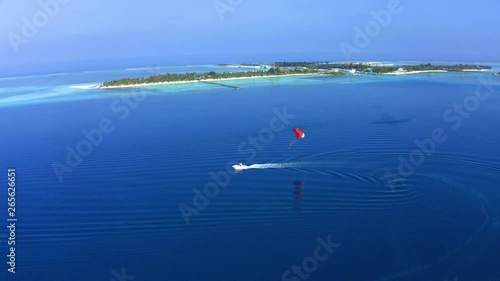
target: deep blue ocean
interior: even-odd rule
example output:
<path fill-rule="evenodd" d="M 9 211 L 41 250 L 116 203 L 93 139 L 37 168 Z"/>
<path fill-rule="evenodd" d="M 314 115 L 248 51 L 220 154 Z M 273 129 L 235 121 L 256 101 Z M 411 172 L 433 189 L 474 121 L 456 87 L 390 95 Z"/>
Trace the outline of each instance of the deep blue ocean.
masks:
<path fill-rule="evenodd" d="M 299 77 L 234 80 L 224 82 L 244 89 L 238 90 L 200 83 L 106 90 L 95 88 L 105 80 L 165 72 L 222 71 L 214 66 L 188 66 L 53 74 L 0 79 L 1 168 L 4 172 L 0 194 L 0 280 L 39 281 L 149 281 L 158 280 L 179 281 L 362 280 L 489 281 L 500 280 L 500 78 L 487 73 L 450 73 L 403 76 Z M 16 274 L 8 273 L 7 168 L 16 168 Z M 253 168 L 235 173 L 230 166 L 241 162 Z M 297 141 L 292 133 L 295 127 L 301 128 L 307 136 Z"/>

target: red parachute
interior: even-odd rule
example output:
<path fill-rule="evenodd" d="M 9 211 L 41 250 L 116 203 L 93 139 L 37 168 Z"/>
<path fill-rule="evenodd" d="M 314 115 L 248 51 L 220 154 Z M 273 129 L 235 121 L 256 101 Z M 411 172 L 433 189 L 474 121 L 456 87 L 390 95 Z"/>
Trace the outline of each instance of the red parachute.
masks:
<path fill-rule="evenodd" d="M 293 144 L 300 139 L 306 138 L 305 137 L 305 133 L 299 128 L 294 128 L 293 133 L 294 131 L 295 137 L 298 139 L 294 142 L 291 142 L 289 146 L 289 150 Z"/>
<path fill-rule="evenodd" d="M 298 128 L 294 128 L 294 133 L 297 139 L 301 138 L 305 138 L 305 134 L 302 130 Z"/>

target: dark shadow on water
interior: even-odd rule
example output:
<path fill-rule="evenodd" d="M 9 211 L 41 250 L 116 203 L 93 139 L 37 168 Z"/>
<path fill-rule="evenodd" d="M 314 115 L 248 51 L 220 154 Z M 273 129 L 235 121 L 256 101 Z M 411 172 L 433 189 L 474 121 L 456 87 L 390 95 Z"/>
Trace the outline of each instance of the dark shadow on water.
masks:
<path fill-rule="evenodd" d="M 369 124 L 383 124 L 398 125 L 398 124 L 410 122 L 413 118 L 396 119 L 396 118 L 389 116 L 383 116 L 377 120 L 369 122 Z"/>

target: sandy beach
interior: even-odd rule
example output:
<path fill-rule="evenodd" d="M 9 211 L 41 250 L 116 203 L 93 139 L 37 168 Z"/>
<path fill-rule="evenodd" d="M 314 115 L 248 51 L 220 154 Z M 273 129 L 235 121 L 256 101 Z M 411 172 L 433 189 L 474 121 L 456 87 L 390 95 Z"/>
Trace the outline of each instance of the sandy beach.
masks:
<path fill-rule="evenodd" d="M 385 73 L 385 75 L 407 75 L 425 73 L 438 73 L 449 72 L 451 71 L 443 70 L 425 70 L 423 71 L 397 71 L 389 73 Z M 488 69 L 465 69 L 461 71 L 464 72 L 478 72 L 491 71 Z"/>
<path fill-rule="evenodd" d="M 124 88 L 136 87 L 153 86 L 162 85 L 185 84 L 202 82 L 207 81 L 205 82 L 222 81 L 237 80 L 248 79 L 271 78 L 287 77 L 296 76 L 320 76 L 326 74 L 317 74 L 298 74 L 276 75 L 261 76 L 247 77 L 224 78 L 220 79 L 206 79 L 200 80 L 178 81 L 166 82 L 150 83 L 134 84 L 130 85 L 110 86 L 100 86 L 99 89 L 109 89 Z"/>
<path fill-rule="evenodd" d="M 480 72 L 491 71 L 491 69 L 476 69 L 478 70 L 472 69 L 466 69 L 462 71 L 467 72 Z"/>
<path fill-rule="evenodd" d="M 389 73 L 385 73 L 384 75 L 409 75 L 413 74 L 428 73 L 436 73 L 449 72 L 445 70 L 426 70 L 424 71 L 397 71 Z"/>

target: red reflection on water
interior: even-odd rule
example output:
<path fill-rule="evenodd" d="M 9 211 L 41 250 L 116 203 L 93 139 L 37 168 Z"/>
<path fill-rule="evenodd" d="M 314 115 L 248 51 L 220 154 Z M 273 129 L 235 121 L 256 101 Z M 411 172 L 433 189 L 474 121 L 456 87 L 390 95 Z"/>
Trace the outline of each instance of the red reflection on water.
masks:
<path fill-rule="evenodd" d="M 300 210 L 302 209 L 302 205 L 303 195 L 304 193 L 302 188 L 304 184 L 304 182 L 299 180 L 295 181 L 294 182 L 294 192 L 293 190 L 294 198 L 294 209 Z"/>

